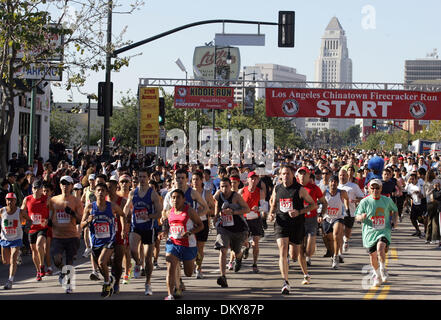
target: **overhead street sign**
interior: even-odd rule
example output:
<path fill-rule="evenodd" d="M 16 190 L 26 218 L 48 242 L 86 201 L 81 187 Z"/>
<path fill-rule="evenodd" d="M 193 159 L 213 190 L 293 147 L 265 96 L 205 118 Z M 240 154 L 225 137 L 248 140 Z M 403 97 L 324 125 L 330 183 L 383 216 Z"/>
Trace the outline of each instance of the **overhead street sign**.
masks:
<path fill-rule="evenodd" d="M 215 42 L 217 46 L 228 46 L 232 45 L 251 46 L 265 46 L 265 34 L 228 34 L 222 33 L 220 34 L 215 34 Z"/>

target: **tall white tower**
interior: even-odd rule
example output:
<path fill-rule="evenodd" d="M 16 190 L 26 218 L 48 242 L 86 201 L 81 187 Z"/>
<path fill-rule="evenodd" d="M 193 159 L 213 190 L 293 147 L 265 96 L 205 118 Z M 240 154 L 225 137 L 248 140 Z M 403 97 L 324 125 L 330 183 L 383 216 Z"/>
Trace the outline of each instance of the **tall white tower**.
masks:
<path fill-rule="evenodd" d="M 327 87 L 326 83 L 343 83 L 332 87 L 337 88 L 351 88 L 352 78 L 352 62 L 348 55 L 347 40 L 345 33 L 337 17 L 333 17 L 326 28 L 322 39 L 319 57 L 315 63 L 315 81 L 324 83 L 319 87 Z M 317 119 L 307 119 L 305 126 L 308 130 L 313 128 L 322 129 L 336 129 L 340 131 L 344 131 L 355 124 L 355 119 L 330 119 L 324 122 L 317 122 Z"/>

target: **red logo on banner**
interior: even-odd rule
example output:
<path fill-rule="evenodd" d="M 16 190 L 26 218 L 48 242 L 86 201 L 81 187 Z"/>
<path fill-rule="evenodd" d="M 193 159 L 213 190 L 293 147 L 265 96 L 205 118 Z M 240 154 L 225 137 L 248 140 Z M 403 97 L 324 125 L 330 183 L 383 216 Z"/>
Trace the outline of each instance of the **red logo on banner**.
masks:
<path fill-rule="evenodd" d="M 190 86 L 176 86 L 175 89 L 174 106 L 177 108 L 209 109 L 232 109 L 234 106 L 234 88 L 230 87 L 212 87 Z"/>

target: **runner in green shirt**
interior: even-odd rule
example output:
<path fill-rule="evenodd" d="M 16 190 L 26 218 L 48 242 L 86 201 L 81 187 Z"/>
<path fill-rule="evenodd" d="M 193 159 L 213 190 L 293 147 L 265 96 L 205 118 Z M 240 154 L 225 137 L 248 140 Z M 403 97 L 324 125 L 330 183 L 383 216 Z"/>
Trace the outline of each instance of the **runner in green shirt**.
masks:
<path fill-rule="evenodd" d="M 382 282 L 386 282 L 388 278 L 388 274 L 385 268 L 385 261 L 386 253 L 391 242 L 391 217 L 396 227 L 397 225 L 397 214 L 398 210 L 394 202 L 390 198 L 381 195 L 382 183 L 379 179 L 374 179 L 369 182 L 369 195 L 360 202 L 355 212 L 356 221 L 363 222 L 362 230 L 363 246 L 368 249 L 370 256 L 370 261 L 375 273 L 374 280 L 374 286 L 379 286 Z"/>

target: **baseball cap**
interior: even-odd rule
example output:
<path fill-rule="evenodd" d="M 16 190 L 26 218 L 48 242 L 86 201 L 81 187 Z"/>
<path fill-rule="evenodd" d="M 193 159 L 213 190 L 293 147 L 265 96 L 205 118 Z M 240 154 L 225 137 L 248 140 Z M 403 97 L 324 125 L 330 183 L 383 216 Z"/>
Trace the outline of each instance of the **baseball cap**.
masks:
<path fill-rule="evenodd" d="M 299 174 L 300 171 L 304 171 L 309 174 L 310 172 L 309 168 L 305 166 L 300 167 L 296 172 L 296 175 Z"/>
<path fill-rule="evenodd" d="M 67 176 L 62 176 L 60 180 L 60 183 L 64 181 L 66 181 L 71 184 L 75 183 L 74 182 L 72 178 L 73 177 Z"/>
<path fill-rule="evenodd" d="M 96 177 L 95 174 L 89 174 L 88 179 L 89 180 L 95 180 Z"/>
<path fill-rule="evenodd" d="M 75 185 L 74 183 L 73 189 L 75 190 L 79 190 L 83 188 L 81 183 L 76 183 Z"/>
<path fill-rule="evenodd" d="M 37 189 L 42 188 L 42 181 L 40 180 L 35 180 L 32 185 L 32 187 Z"/>
<path fill-rule="evenodd" d="M 116 175 L 112 175 L 109 180 L 112 181 L 118 182 L 118 177 Z"/>
<path fill-rule="evenodd" d="M 380 179 L 373 179 L 369 182 L 369 186 L 373 185 L 374 184 L 378 184 L 376 185 L 382 186 L 382 183 Z"/>
<path fill-rule="evenodd" d="M 5 198 L 6 199 L 17 199 L 16 195 L 14 194 L 16 193 L 8 193 Z"/>
<path fill-rule="evenodd" d="M 123 175 L 119 177 L 119 182 L 126 180 L 127 180 L 131 181 L 131 177 L 128 175 L 127 174 L 123 174 Z"/>
<path fill-rule="evenodd" d="M 248 173 L 247 178 L 250 178 L 254 176 L 258 176 L 257 175 L 255 171 L 252 171 Z"/>
<path fill-rule="evenodd" d="M 16 175 L 16 174 L 12 172 L 8 172 L 7 175 L 8 179 L 10 177 L 15 177 Z"/>

